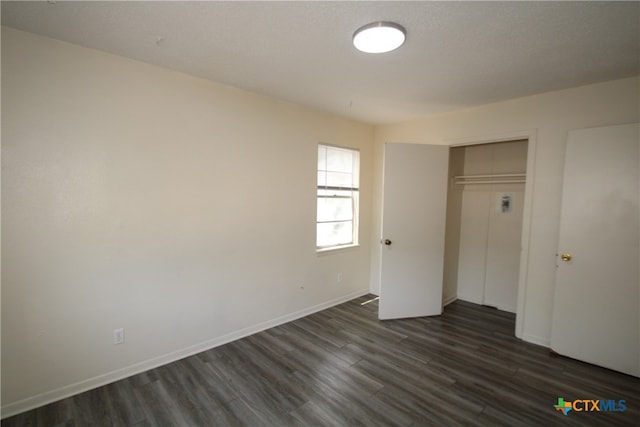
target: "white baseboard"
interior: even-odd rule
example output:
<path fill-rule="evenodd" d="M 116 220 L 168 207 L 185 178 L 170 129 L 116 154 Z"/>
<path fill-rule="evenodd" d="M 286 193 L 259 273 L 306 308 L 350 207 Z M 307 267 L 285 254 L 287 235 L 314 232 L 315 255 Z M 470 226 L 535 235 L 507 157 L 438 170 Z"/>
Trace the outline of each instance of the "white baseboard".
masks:
<path fill-rule="evenodd" d="M 254 334 L 262 331 L 300 318 L 351 300 L 369 293 L 369 289 L 364 289 L 347 295 L 264 322 L 254 325 L 172 352 L 113 371 L 71 384 L 18 401 L 9 403 L 1 407 L 2 418 L 6 418 L 56 401 L 99 387 L 149 370 L 219 346 Z"/>

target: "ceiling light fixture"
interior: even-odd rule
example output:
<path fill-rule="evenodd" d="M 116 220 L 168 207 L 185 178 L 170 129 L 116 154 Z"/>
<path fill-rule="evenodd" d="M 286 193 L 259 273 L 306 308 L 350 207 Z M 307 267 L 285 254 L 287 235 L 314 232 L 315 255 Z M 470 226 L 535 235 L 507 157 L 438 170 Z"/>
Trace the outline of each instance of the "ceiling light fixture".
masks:
<path fill-rule="evenodd" d="M 404 43 L 406 36 L 406 31 L 401 25 L 391 22 L 380 21 L 368 24 L 358 29 L 353 36 L 353 44 L 360 51 L 368 53 L 383 53 L 392 51 L 398 48 Z"/>

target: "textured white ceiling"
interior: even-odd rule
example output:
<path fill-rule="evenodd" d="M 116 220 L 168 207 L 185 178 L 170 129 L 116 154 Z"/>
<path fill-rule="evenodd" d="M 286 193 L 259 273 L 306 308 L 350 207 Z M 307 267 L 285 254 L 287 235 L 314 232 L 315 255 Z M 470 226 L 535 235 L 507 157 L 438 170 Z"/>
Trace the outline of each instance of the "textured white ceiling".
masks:
<path fill-rule="evenodd" d="M 125 2 L 63 1 L 14 2 L 2 1 L 2 24 L 15 28 L 136 59 L 241 88 L 277 97 L 371 123 L 389 123 L 554 90 L 640 74 L 640 2 L 422 2 L 418 1 L 260 2 Z M 356 52 L 351 43 L 352 33 L 361 26 L 376 20 L 396 21 L 407 29 L 407 42 L 398 50 L 381 56 Z"/>

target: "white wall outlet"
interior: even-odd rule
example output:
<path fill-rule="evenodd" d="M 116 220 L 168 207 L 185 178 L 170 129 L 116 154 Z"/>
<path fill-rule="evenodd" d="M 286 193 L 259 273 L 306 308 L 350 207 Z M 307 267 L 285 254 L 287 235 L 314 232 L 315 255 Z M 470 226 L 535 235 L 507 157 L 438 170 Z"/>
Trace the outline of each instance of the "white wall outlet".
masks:
<path fill-rule="evenodd" d="M 336 281 L 337 279 L 337 283 L 341 283 L 342 281 L 342 273 L 338 273 L 337 277 Z"/>
<path fill-rule="evenodd" d="M 113 344 L 115 345 L 124 343 L 124 328 L 113 329 Z"/>

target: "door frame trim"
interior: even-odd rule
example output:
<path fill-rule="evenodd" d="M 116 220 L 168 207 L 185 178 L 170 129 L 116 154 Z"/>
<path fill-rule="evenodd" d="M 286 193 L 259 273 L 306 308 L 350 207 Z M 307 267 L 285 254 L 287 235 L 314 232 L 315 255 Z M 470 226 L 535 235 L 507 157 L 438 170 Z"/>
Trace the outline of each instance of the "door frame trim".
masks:
<path fill-rule="evenodd" d="M 451 148 L 464 146 L 477 145 L 526 139 L 528 143 L 527 152 L 527 177 L 525 185 L 520 259 L 515 334 L 517 338 L 523 339 L 524 324 L 525 322 L 530 251 L 531 226 L 533 215 L 533 198 L 535 178 L 535 170 L 537 135 L 537 129 L 531 129 L 500 134 L 476 136 L 452 139 L 444 139 L 443 143 Z"/>

